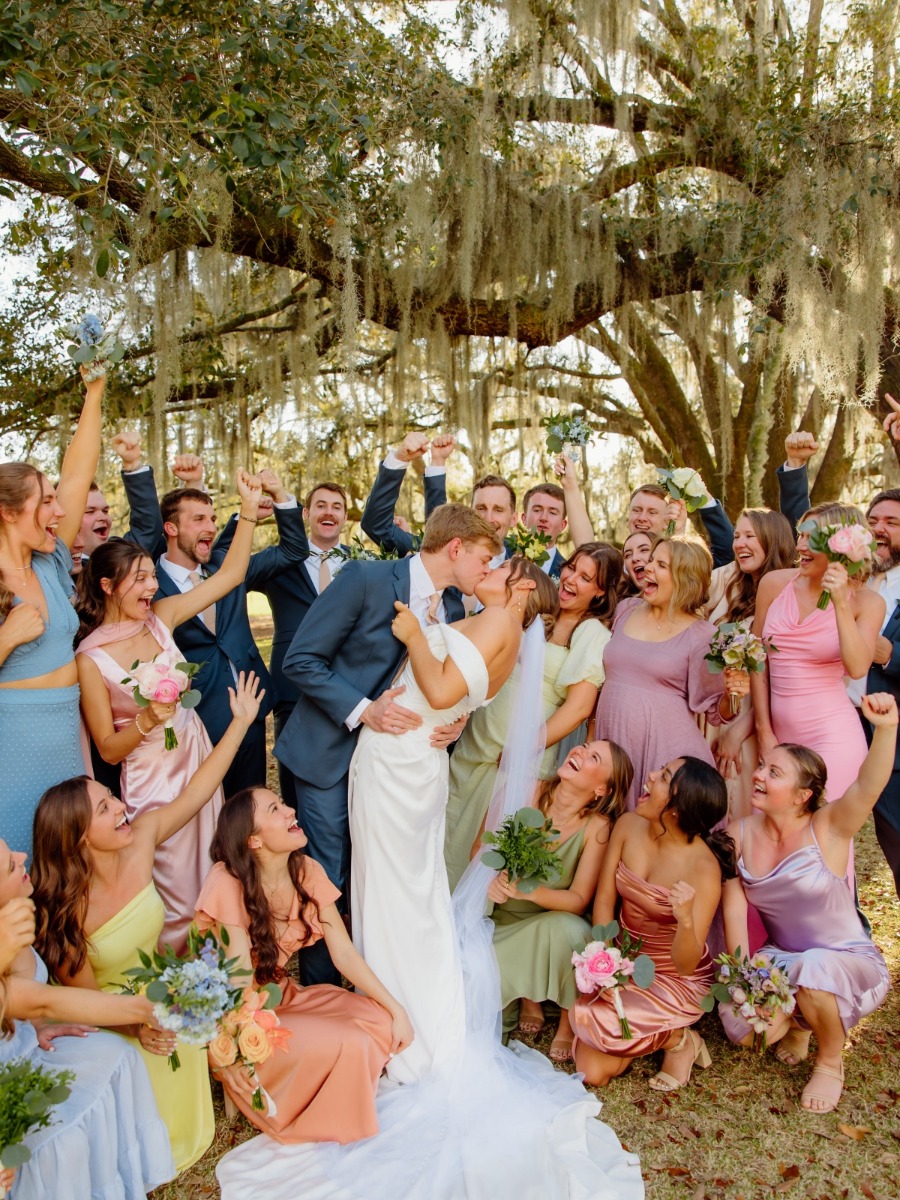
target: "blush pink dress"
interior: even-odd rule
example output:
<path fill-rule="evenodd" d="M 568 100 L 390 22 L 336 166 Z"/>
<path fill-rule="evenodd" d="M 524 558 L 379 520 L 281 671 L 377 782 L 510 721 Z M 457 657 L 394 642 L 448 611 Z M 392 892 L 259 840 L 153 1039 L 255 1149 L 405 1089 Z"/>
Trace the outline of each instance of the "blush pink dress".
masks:
<path fill-rule="evenodd" d="M 183 790 L 212 749 L 210 739 L 195 709 L 185 709 L 178 705 L 172 725 L 179 744 L 173 751 L 164 749 L 164 726 L 156 726 L 121 763 L 121 795 L 130 818 L 173 801 Z M 198 895 L 211 866 L 209 850 L 223 798 L 220 787 L 195 818 L 156 849 L 153 878 L 167 911 L 160 944 L 170 944 L 179 952 L 184 950 Z M 129 687 L 121 682 L 128 674 L 103 647 L 135 635 L 141 628 L 140 621 L 102 625 L 81 642 L 76 653 L 89 655 L 107 684 L 116 732 L 132 723 L 140 710 Z M 145 623 L 162 649 L 156 659 L 174 664 L 185 660 L 167 627 L 151 613 Z"/>
<path fill-rule="evenodd" d="M 231 1098 L 252 1124 L 280 1143 L 335 1142 L 343 1144 L 374 1136 L 378 1131 L 375 1097 L 377 1082 L 390 1055 L 392 1020 L 388 1012 L 372 999 L 332 985 L 299 986 L 291 979 L 283 980 L 283 1002 L 275 1008 L 283 1027 L 293 1034 L 284 1049 L 280 1049 L 256 1068 L 258 1080 L 275 1104 L 275 1115 L 254 1111 L 246 1099 L 223 1082 Z M 197 905 L 196 922 L 202 931 L 228 924 L 249 931 L 250 923 L 240 882 L 229 873 L 223 863 L 215 863 L 203 887 Z M 279 964 L 282 968 L 296 949 L 321 939 L 322 928 L 313 905 L 308 905 L 304 915 L 314 931 L 308 941 L 300 918 L 300 898 L 295 894 L 283 934 L 278 940 Z M 302 882 L 306 891 L 321 909 L 335 902 L 340 894 L 319 864 L 306 857 Z"/>

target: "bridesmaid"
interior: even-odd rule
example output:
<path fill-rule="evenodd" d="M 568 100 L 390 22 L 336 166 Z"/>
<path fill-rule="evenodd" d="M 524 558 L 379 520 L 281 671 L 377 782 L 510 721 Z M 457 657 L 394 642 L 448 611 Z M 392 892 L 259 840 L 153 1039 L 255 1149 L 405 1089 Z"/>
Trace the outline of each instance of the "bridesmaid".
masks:
<path fill-rule="evenodd" d="M 613 743 L 597 741 L 573 749 L 552 779 L 538 785 L 535 805 L 558 829 L 557 850 L 563 867 L 559 881 L 524 894 L 502 873 L 489 885 L 488 898 L 493 901 L 494 945 L 500 976 L 505 1033 L 516 1025 L 525 1034 L 539 1034 L 545 1020 L 541 1002 L 549 1000 L 561 1007 L 559 1026 L 549 1050 L 549 1058 L 557 1062 L 570 1061 L 573 1036 L 567 1013 L 577 998 L 571 954 L 590 939 L 590 927 L 582 916 L 593 898 L 614 822 L 621 813 L 634 770 L 623 750 Z"/>
<path fill-rule="evenodd" d="M 657 977 L 649 990 L 626 986 L 621 999 L 634 1037 L 624 1041 L 610 991 L 580 998 L 569 1014 L 575 1034 L 575 1063 L 589 1085 L 602 1086 L 625 1071 L 634 1059 L 663 1049 L 663 1068 L 649 1083 L 658 1091 L 675 1091 L 688 1084 L 693 1064 L 711 1065 L 704 1041 L 689 1028 L 703 1015 L 699 1005 L 713 981 L 714 969 L 706 941 L 722 892 L 722 880 L 735 874 L 734 845 L 729 836 L 712 830 L 725 817 L 727 799 L 724 781 L 710 765 L 693 757 L 679 757 L 649 775 L 646 791 L 634 812 L 623 816 L 614 827 L 602 868 L 593 911 L 593 924 L 612 922 L 621 899 L 620 923 L 633 937 L 643 939 L 643 951 L 653 957 Z"/>
<path fill-rule="evenodd" d="M 605 681 L 599 700 L 595 736 L 618 742 L 634 764 L 635 780 L 629 792 L 627 808 L 635 808 L 639 788 L 651 769 L 685 751 L 713 765 L 713 756 L 695 718 L 701 713 L 714 725 L 733 719 L 726 691 L 743 696 L 750 690 L 747 672 L 732 670 L 716 675 L 710 672 L 705 658 L 715 627 L 698 616 L 709 590 L 712 558 L 705 544 L 693 538 L 678 536 L 657 540 L 645 570 L 643 595 L 619 602 L 611 638 L 604 652 Z"/>
<path fill-rule="evenodd" d="M 139 1200 L 175 1175 L 167 1129 L 159 1115 L 150 1082 L 139 1053 L 120 1038 L 96 1030 L 97 1025 L 117 1026 L 131 1022 L 153 1022 L 153 1005 L 143 996 L 90 995 L 81 990 L 47 986 L 47 967 L 32 948 L 33 932 L 13 959 L 8 985 L 9 1037 L 0 1040 L 0 1062 L 25 1057 L 33 1066 L 72 1071 L 74 1077 L 68 1099 L 54 1109 L 52 1126 L 29 1135 L 25 1142 L 32 1156 L 21 1169 L 13 1197 L 53 1196 L 54 1200 Z M 0 921 L 6 921 L 9 904 L 22 903 L 33 891 L 23 852 L 14 852 L 0 839 Z"/>
<path fill-rule="evenodd" d="M 652 553 L 654 537 L 643 531 L 636 531 L 628 536 L 623 544 L 624 573 L 625 593 L 622 598 L 641 595 L 643 588 L 645 569 Z"/>
<path fill-rule="evenodd" d="M 242 674 L 230 700 L 234 720 L 180 795 L 168 805 L 141 813 L 129 824 L 125 805 L 100 784 L 83 776 L 55 785 L 42 797 L 35 816 L 34 859 L 35 898 L 38 912 L 37 947 L 52 976 L 60 983 L 90 991 L 119 992 L 125 982 L 124 971 L 138 964 L 138 950 L 153 953 L 163 926 L 164 908 L 151 878 L 156 848 L 183 827 L 217 790 L 258 710 L 261 697 L 253 674 L 245 681 Z M 118 1029 L 139 1050 L 168 1130 L 177 1172 L 185 1170 L 202 1156 L 214 1136 L 214 1119 L 205 1051 L 200 1047 L 180 1046 L 181 1069 L 173 1073 L 165 1059 L 175 1045 L 175 1035 L 136 1024 Z"/>
<path fill-rule="evenodd" d="M 121 539 L 101 546 L 90 557 L 79 581 L 77 606 L 81 622 L 76 659 L 81 690 L 82 711 L 92 739 L 105 762 L 122 764 L 120 791 L 130 817 L 170 803 L 182 790 L 213 748 L 196 710 L 152 701 L 147 708 L 137 706 L 131 686 L 123 683 L 134 661 L 156 661 L 172 665 L 184 661 L 171 630 L 205 610 L 243 580 L 249 561 L 261 491 L 258 480 L 241 471 L 236 481 L 242 508 L 232 544 L 221 568 L 191 590 L 155 601 L 157 582 L 153 561 L 138 544 Z M 211 864 L 208 849 L 224 796 L 218 788 L 210 804 L 156 852 L 153 879 L 167 910 L 162 940 L 183 951 L 196 899 Z M 174 750 L 164 750 L 164 724 L 171 719 L 178 744 Z"/>
<path fill-rule="evenodd" d="M 255 1126 L 279 1142 L 353 1142 L 378 1133 L 375 1096 L 378 1079 L 388 1059 L 401 1052 L 413 1039 L 412 1027 L 402 1006 L 388 993 L 355 949 L 334 903 L 340 895 L 319 864 L 302 853 L 307 840 L 294 811 L 267 787 L 245 789 L 229 799 L 220 814 L 211 853 L 214 863 L 197 902 L 196 922 L 201 930 L 224 928 L 230 939 L 230 953 L 241 960 L 259 985 L 274 981 L 283 988 L 283 999 L 276 1011 L 283 1026 L 293 1034 L 285 1048 L 257 1067 L 258 1081 L 272 1100 L 272 1113 L 254 1111 L 251 1100 L 255 1085 L 241 1065 L 220 1065 L 212 1045 L 209 1060 L 222 1081 L 226 1094 Z M 364 996 L 328 984 L 301 988 L 285 973 L 285 964 L 297 949 L 314 943 L 324 937 L 334 965 Z"/>

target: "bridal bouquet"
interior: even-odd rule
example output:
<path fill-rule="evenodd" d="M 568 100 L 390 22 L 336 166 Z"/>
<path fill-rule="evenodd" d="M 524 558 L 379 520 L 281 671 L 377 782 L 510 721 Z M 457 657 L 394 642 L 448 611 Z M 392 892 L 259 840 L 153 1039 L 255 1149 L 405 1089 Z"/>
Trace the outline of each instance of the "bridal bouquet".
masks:
<path fill-rule="evenodd" d="M 542 566 L 551 556 L 550 551 L 551 537 L 542 533 L 538 530 L 529 528 L 524 523 L 520 522 L 510 529 L 505 540 L 511 554 L 518 554 L 528 559 L 537 566 Z"/>
<path fill-rule="evenodd" d="M 802 523 L 798 528 L 798 532 L 807 534 L 809 547 L 812 551 L 825 554 L 829 562 L 841 563 L 852 577 L 871 564 L 876 551 L 876 541 L 870 529 L 858 523 L 843 523 L 820 526 L 813 518 Z M 830 601 L 830 593 L 823 590 L 817 603 L 817 609 L 826 609 Z"/>
<path fill-rule="evenodd" d="M 86 368 L 84 376 L 87 381 L 93 381 L 100 378 L 107 373 L 109 367 L 120 362 L 125 355 L 125 348 L 114 333 L 104 330 L 99 318 L 92 314 L 87 314 L 78 324 L 65 327 L 62 332 L 69 341 L 67 352 L 75 363 Z"/>
<path fill-rule="evenodd" d="M 577 462 L 581 456 L 580 452 L 590 441 L 595 432 L 594 428 L 580 415 L 566 417 L 559 413 L 554 413 L 542 419 L 540 423 L 546 430 L 546 442 L 548 451 L 554 455 L 561 453 L 572 462 Z"/>
<path fill-rule="evenodd" d="M 142 991 L 154 1004 L 154 1015 L 162 1028 L 176 1034 L 187 1045 L 206 1046 L 217 1036 L 222 1018 L 239 1008 L 243 1002 L 245 984 L 236 982 L 236 977 L 251 974 L 239 965 L 239 959 L 226 957 L 228 938 L 223 929 L 220 940 L 211 931 L 201 934 L 193 924 L 188 933 L 188 949 L 184 956 L 178 956 L 170 946 L 164 946 L 162 953 L 155 951 L 152 956 L 138 949 L 142 966 L 128 969 L 124 973 L 130 980 L 129 988 L 135 992 Z M 176 1049 L 169 1057 L 170 1066 L 176 1071 L 181 1064 Z"/>
<path fill-rule="evenodd" d="M 717 674 L 730 667 L 753 674 L 763 671 L 768 653 L 778 653 L 777 647 L 767 638 L 760 638 L 753 634 L 748 623 L 738 621 L 720 624 L 711 641 L 709 652 L 705 656 L 710 672 Z M 729 694 L 730 707 L 733 715 L 740 710 L 740 698 L 733 694 Z"/>
<path fill-rule="evenodd" d="M 708 498 L 698 472 L 692 468 L 684 467 L 674 469 L 656 468 L 659 482 L 673 499 L 684 502 L 688 513 L 693 513 L 707 502 Z M 675 521 L 668 521 L 666 536 L 671 536 L 675 531 Z"/>
<path fill-rule="evenodd" d="M 791 985 L 785 972 L 775 964 L 767 954 L 759 953 L 749 957 L 743 955 L 739 946 L 734 955 L 723 953 L 715 959 L 719 967 L 716 981 L 699 1005 L 705 1011 L 711 1011 L 717 1002 L 731 1005 L 733 1014 L 747 1020 L 753 1031 L 753 1047 L 760 1052 L 766 1050 L 768 1033 L 776 1014 L 781 1011 L 790 1016 L 796 1006 L 794 994 L 797 989 Z"/>
<path fill-rule="evenodd" d="M 533 807 L 525 807 L 505 818 L 496 832 L 487 832 L 482 835 L 481 842 L 491 847 L 482 854 L 481 862 L 490 869 L 506 871 L 509 879 L 523 894 L 533 892 L 539 885 L 556 883 L 561 875 L 561 864 L 555 848 L 555 839 L 558 832 L 540 810 Z"/>
<path fill-rule="evenodd" d="M 209 1044 L 208 1054 L 211 1067 L 216 1070 L 235 1064 L 243 1066 L 252 1080 L 256 1080 L 256 1067 L 269 1059 L 277 1048 L 285 1050 L 292 1031 L 283 1028 L 274 1009 L 281 999 L 281 989 L 273 982 L 259 989 L 251 985 L 243 990 L 240 1007 L 224 1015 L 219 1024 L 219 1031 Z M 258 1082 L 251 1099 L 253 1110 L 263 1112 L 267 1110 L 270 1117 L 276 1115 L 277 1109 L 273 1099 Z"/>
<path fill-rule="evenodd" d="M 606 926 L 595 926 L 592 930 L 593 941 L 589 942 L 581 952 L 574 952 L 572 956 L 578 990 L 587 995 L 594 993 L 591 1002 L 604 990 L 611 989 L 614 1006 L 619 1019 L 621 1035 L 624 1040 L 631 1040 L 633 1036 L 623 1007 L 621 989 L 631 983 L 642 989 L 650 988 L 655 978 L 655 965 L 648 955 L 640 953 L 643 940 L 634 938 L 614 920 Z"/>
<path fill-rule="evenodd" d="M 31 1158 L 31 1150 L 22 1143 L 30 1132 L 47 1127 L 52 1123 L 52 1108 L 68 1098 L 74 1075 L 70 1072 L 51 1072 L 23 1057 L 0 1064 L 0 1170 L 19 1168 Z M 7 1193 L 5 1188 L 0 1187 L 0 1197 L 5 1197 Z"/>
<path fill-rule="evenodd" d="M 183 708 L 195 708 L 201 699 L 201 692 L 190 687 L 192 678 L 201 668 L 203 664 L 182 662 L 171 665 L 157 658 L 147 662 L 134 661 L 130 669 L 130 675 L 121 681 L 123 686 L 131 686 L 134 699 L 139 707 L 146 708 L 153 701 L 164 704 L 180 703 Z M 176 749 L 178 743 L 171 718 L 165 722 L 164 746 L 166 750 Z"/>

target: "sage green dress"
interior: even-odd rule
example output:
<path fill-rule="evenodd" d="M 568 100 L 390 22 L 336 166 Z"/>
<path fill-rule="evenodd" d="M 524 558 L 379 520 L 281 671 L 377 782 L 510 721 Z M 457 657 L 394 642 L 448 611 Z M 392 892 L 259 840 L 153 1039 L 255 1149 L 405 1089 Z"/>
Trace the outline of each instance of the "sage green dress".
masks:
<path fill-rule="evenodd" d="M 472 847 L 480 831 L 489 806 L 518 686 L 517 668 L 494 698 L 486 705 L 474 712 L 451 754 L 444 852 L 451 893 L 455 889 L 470 860 Z M 586 680 L 599 688 L 604 681 L 603 652 L 611 633 L 599 620 L 591 618 L 584 621 L 574 629 L 569 647 L 547 642 L 545 650 L 542 698 L 545 721 L 565 702 L 569 686 Z M 561 748 L 567 750 L 585 740 L 584 734 L 577 730 L 560 744 L 547 748 L 540 763 L 539 777 L 546 780 L 555 774 Z M 532 797 L 522 797 L 522 805 L 528 804 Z"/>
<path fill-rule="evenodd" d="M 504 1012 L 504 1031 L 509 1032 L 517 1023 L 520 997 L 540 1002 L 551 1000 L 566 1010 L 573 1006 L 578 996 L 572 960 L 573 951 L 582 949 L 590 939 L 591 924 L 577 913 L 547 910 L 527 899 L 509 899 L 502 905 L 495 906 L 491 917 L 495 926 L 493 942 L 501 980 L 501 1002 Z M 553 890 L 563 890 L 571 886 L 584 848 L 585 825 L 557 848 L 563 871 Z"/>

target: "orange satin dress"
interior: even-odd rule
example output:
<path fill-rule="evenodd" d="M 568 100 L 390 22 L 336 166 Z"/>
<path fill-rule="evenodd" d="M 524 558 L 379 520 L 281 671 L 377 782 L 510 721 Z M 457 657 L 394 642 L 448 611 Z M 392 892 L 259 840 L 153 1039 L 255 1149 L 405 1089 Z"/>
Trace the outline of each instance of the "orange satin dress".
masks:
<path fill-rule="evenodd" d="M 257 1112 L 222 1080 L 232 1100 L 253 1125 L 280 1143 L 335 1142 L 343 1144 L 374 1136 L 378 1131 L 375 1097 L 378 1080 L 389 1057 L 392 1020 L 387 1011 L 370 998 L 330 985 L 302 987 L 288 978 L 281 983 L 284 998 L 276 1010 L 283 1027 L 293 1034 L 285 1046 L 256 1068 L 257 1080 L 275 1103 L 275 1114 Z M 245 907 L 241 885 L 221 863 L 214 864 L 200 894 L 195 918 L 201 931 L 227 924 L 250 931 L 250 919 Z M 281 967 L 300 946 L 312 944 L 323 935 L 314 907 L 308 904 L 305 917 L 313 929 L 313 940 L 305 943 L 298 896 L 294 897 L 285 931 L 278 942 Z M 307 857 L 302 886 L 321 908 L 334 903 L 340 895 L 319 864 Z"/>
<path fill-rule="evenodd" d="M 676 930 L 676 923 L 668 897 L 668 889 L 649 884 L 620 861 L 616 873 L 617 891 L 622 900 L 620 923 L 635 938 L 644 939 L 641 951 L 653 959 L 656 969 L 655 981 L 649 989 L 641 989 L 631 984 L 622 989 L 623 1008 L 633 1035 L 631 1040 L 623 1040 L 610 989 L 590 996 L 582 995 L 570 1012 L 570 1020 L 577 1039 L 607 1054 L 620 1057 L 642 1057 L 662 1048 L 674 1031 L 693 1025 L 703 1014 L 699 1004 L 713 983 L 714 967 L 707 946 L 694 973 L 689 976 L 679 974 L 671 958 L 671 949 Z"/>

